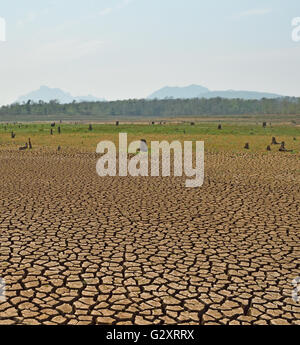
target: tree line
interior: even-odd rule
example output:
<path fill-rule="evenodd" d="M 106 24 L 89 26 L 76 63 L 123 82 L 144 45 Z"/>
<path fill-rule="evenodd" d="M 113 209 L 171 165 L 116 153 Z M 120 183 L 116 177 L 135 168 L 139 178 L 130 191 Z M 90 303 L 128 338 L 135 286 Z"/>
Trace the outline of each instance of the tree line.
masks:
<path fill-rule="evenodd" d="M 17 103 L 0 107 L 0 115 L 37 115 L 41 116 L 46 115 L 79 115 L 86 116 L 90 115 L 101 116 L 144 116 L 155 117 L 186 116 L 217 115 L 245 115 L 268 114 L 300 114 L 300 98 L 288 97 L 273 99 L 250 100 L 236 99 L 225 99 L 220 97 L 209 99 L 200 98 L 190 99 L 172 99 L 156 100 L 134 99 L 117 101 L 103 102 L 73 102 L 69 104 L 61 104 L 57 101 L 53 100 L 47 103 L 42 101 L 37 102 L 29 101 L 21 104 Z"/>

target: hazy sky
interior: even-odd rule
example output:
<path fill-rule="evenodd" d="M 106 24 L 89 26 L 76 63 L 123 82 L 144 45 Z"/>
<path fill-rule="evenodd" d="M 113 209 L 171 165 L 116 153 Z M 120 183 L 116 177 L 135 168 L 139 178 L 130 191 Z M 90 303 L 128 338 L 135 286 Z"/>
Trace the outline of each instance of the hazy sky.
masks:
<path fill-rule="evenodd" d="M 227 89 L 239 89 L 272 92 L 287 95 L 300 96 L 300 44 L 291 40 L 292 27 L 291 22 L 294 17 L 300 17 L 300 7 L 299 0 L 105 0 L 0 0 L 0 16 L 6 19 L 6 42 L 0 42 L 0 104 L 6 104 L 14 101 L 21 95 L 45 85 L 59 88 L 71 92 L 74 96 L 91 94 L 108 99 L 143 98 L 163 86 L 182 86 L 192 84 L 199 84 L 214 90 Z"/>

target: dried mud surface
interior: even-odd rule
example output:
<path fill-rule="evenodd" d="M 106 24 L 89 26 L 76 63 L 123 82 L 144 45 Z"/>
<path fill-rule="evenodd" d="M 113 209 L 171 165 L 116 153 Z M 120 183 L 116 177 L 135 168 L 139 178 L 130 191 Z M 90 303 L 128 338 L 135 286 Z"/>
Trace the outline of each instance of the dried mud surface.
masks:
<path fill-rule="evenodd" d="M 189 189 L 184 186 L 185 178 L 134 177 L 98 177 L 95 170 L 97 158 L 95 154 L 37 152 L 17 152 L 1 151 L 0 156 L 0 276 L 6 281 L 6 301 L 0 302 L 0 324 L 264 324 L 300 324 L 300 304 L 292 299 L 292 280 L 300 275 L 300 223 L 299 219 L 300 173 L 299 155 L 279 154 L 264 155 L 212 153 L 206 154 L 205 183 L 201 188 Z"/>

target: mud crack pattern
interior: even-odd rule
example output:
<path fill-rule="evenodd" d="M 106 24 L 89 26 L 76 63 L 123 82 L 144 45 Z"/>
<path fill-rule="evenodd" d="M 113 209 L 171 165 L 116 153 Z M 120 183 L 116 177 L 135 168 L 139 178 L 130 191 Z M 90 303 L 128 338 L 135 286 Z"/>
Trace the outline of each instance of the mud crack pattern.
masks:
<path fill-rule="evenodd" d="M 6 281 L 6 301 L 0 302 L 0 324 L 135 324 L 139 325 L 152 324 L 300 324 L 300 305 L 292 299 L 292 280 L 300 275 L 299 192 L 299 157 L 295 155 L 206 154 L 205 182 L 202 188 L 189 189 L 184 187 L 185 178 L 169 178 L 97 177 L 95 169 L 97 156 L 91 154 L 69 153 L 20 153 L 0 152 L 0 186 L 1 190 L 0 211 L 0 276 Z"/>

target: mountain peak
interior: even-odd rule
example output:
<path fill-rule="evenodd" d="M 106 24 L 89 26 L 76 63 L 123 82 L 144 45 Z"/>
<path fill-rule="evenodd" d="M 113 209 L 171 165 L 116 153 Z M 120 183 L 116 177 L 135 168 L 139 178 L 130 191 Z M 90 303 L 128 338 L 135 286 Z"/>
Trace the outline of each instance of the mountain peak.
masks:
<path fill-rule="evenodd" d="M 173 98 L 195 98 L 199 96 L 200 94 L 205 93 L 210 91 L 205 87 L 198 85 L 193 84 L 188 86 L 182 87 L 177 86 L 173 87 L 168 86 L 164 87 L 157 91 L 153 93 L 147 98 L 152 99 L 158 98 L 156 99 Z"/>
<path fill-rule="evenodd" d="M 71 103 L 75 100 L 76 101 L 105 101 L 105 99 L 103 98 L 98 98 L 94 96 L 90 95 L 86 96 L 81 96 L 75 97 L 73 96 L 69 93 L 62 90 L 58 88 L 51 88 L 45 85 L 41 85 L 39 89 L 31 92 L 18 98 L 17 103 L 21 103 L 25 102 L 25 103 L 29 100 L 36 102 L 40 101 L 48 102 L 52 100 L 56 100 L 63 104 L 70 103 Z"/>
<path fill-rule="evenodd" d="M 156 91 L 149 96 L 148 99 L 162 99 L 171 98 L 180 99 L 203 98 L 213 98 L 218 97 L 230 99 L 238 98 L 243 99 L 247 99 L 278 98 L 283 97 L 281 95 L 263 92 L 249 91 L 232 90 L 232 89 L 221 91 L 212 91 L 205 87 L 193 84 L 188 86 L 182 87 L 175 86 L 175 87 L 166 86 Z"/>

